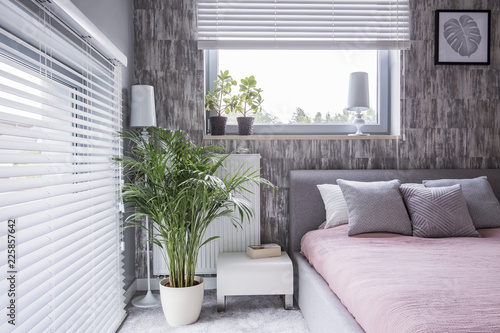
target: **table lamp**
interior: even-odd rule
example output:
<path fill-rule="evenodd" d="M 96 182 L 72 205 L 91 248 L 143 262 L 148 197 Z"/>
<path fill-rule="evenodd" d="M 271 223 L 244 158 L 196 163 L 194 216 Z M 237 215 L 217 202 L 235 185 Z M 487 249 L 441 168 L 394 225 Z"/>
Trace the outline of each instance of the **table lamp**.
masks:
<path fill-rule="evenodd" d="M 370 134 L 365 134 L 361 132 L 361 128 L 365 123 L 364 118 L 363 120 L 361 112 L 370 109 L 369 102 L 369 94 L 368 73 L 364 72 L 354 72 L 350 74 L 347 110 L 356 112 L 356 117 L 353 122 L 357 129 L 356 133 L 348 135 L 355 136 L 365 136 Z"/>

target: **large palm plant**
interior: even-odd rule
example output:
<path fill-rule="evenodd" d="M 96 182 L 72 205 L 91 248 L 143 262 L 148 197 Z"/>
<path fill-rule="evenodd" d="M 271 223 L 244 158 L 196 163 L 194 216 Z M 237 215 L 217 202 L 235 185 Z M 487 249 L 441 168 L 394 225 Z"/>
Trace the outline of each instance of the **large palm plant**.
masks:
<path fill-rule="evenodd" d="M 166 261 L 169 267 L 171 287 L 186 287 L 194 285 L 195 267 L 200 247 L 216 238 L 203 239 L 207 227 L 218 217 L 227 216 L 235 226 L 240 226 L 243 221 L 253 216 L 253 210 L 244 193 L 248 192 L 244 185 L 251 183 L 263 184 L 273 186 L 270 182 L 260 177 L 259 170 L 241 169 L 234 173 L 219 178 L 218 173 L 229 154 L 221 154 L 224 150 L 218 146 L 197 146 L 187 139 L 186 135 L 179 131 L 174 132 L 156 127 L 150 127 L 146 136 L 134 131 L 120 133 L 122 138 L 130 140 L 132 147 L 130 154 L 118 160 L 122 165 L 130 180 L 124 184 L 122 195 L 124 202 L 131 203 L 136 212 L 128 217 L 129 226 L 145 228 L 151 236 L 151 241 L 162 248 L 166 248 Z M 151 227 L 132 221 L 141 216 L 147 216 L 153 219 Z"/>

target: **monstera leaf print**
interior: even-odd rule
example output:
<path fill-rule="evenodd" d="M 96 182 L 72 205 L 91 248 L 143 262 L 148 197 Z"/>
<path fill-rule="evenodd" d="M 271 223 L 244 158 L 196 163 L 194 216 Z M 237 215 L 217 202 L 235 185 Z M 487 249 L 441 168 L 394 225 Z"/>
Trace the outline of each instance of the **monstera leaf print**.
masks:
<path fill-rule="evenodd" d="M 462 56 L 470 56 L 477 51 L 482 38 L 476 22 L 468 15 L 463 15 L 458 19 L 449 19 L 444 25 L 444 37 L 453 50 L 460 54 Z"/>

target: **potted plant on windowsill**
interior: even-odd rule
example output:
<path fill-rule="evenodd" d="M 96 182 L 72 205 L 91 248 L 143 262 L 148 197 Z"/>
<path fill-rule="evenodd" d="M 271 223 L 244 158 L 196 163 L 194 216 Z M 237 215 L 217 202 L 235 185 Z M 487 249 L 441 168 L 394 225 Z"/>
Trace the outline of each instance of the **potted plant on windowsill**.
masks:
<path fill-rule="evenodd" d="M 244 220 L 254 215 L 250 202 L 243 197 L 248 191 L 244 186 L 254 183 L 273 186 L 270 182 L 260 177 L 259 170 L 241 168 L 237 171 L 222 178 L 218 177 L 218 169 L 224 166 L 225 159 L 230 155 L 222 155 L 223 148 L 219 146 L 197 146 L 187 139 L 186 135 L 179 131 L 174 132 L 155 127 L 149 127 L 147 137 L 133 131 L 120 133 L 121 137 L 130 141 L 132 147 L 129 155 L 116 160 L 121 163 L 130 180 L 124 184 L 122 194 L 124 202 L 132 204 L 135 211 L 128 219 L 129 227 L 142 227 L 149 233 L 151 242 L 166 250 L 164 255 L 170 275 L 160 282 L 160 292 L 163 311 L 168 323 L 173 326 L 187 325 L 196 321 L 199 316 L 203 299 L 203 278 L 195 276 L 195 267 L 200 247 L 218 237 L 214 237 L 204 240 L 204 234 L 210 224 L 218 217 L 227 216 L 235 226 L 240 226 Z M 145 216 L 150 217 L 154 223 L 143 225 L 132 220 Z"/>
<path fill-rule="evenodd" d="M 257 87 L 257 82 L 254 76 L 252 76 L 241 79 L 240 88 L 240 92 L 236 99 L 238 104 L 234 107 L 235 111 L 241 113 L 243 117 L 237 117 L 239 135 L 251 135 L 253 131 L 254 118 L 246 115 L 251 112 L 256 113 L 261 111 L 263 99 L 261 95 L 262 89 Z"/>
<path fill-rule="evenodd" d="M 224 113 L 229 114 L 233 105 L 235 104 L 236 100 L 230 96 L 232 90 L 232 86 L 236 86 L 237 82 L 233 79 L 227 70 L 220 72 L 215 83 L 214 91 L 206 94 L 205 101 L 205 109 L 208 111 L 214 111 L 218 114 L 215 116 L 210 116 L 209 121 L 210 121 L 211 135 L 225 135 L 227 119 L 228 118 L 222 115 Z"/>

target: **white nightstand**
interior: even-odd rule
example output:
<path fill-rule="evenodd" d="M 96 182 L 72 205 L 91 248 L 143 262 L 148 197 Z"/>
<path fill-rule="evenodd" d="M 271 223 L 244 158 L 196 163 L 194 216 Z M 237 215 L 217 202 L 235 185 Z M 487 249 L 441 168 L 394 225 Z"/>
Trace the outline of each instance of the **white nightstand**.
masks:
<path fill-rule="evenodd" d="M 226 296 L 237 295 L 285 295 L 285 309 L 291 309 L 293 305 L 293 268 L 292 263 L 286 252 L 282 252 L 281 257 L 276 257 L 256 259 L 252 259 L 244 252 L 234 252 L 230 253 L 219 253 L 217 263 L 217 311 L 224 311 Z"/>

